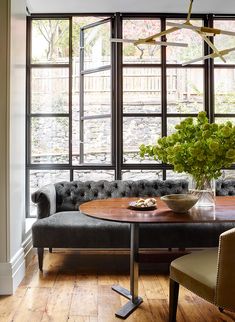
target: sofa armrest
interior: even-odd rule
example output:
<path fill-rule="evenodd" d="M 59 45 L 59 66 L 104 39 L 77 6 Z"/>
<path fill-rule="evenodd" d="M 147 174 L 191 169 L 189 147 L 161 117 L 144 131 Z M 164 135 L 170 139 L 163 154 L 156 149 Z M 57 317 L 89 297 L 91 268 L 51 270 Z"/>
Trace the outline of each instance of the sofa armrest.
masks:
<path fill-rule="evenodd" d="M 49 216 L 55 213 L 56 211 L 56 192 L 54 184 L 49 184 L 41 188 L 32 194 L 31 197 L 32 202 L 36 203 L 37 205 L 37 215 L 38 219 L 41 219 Z"/>

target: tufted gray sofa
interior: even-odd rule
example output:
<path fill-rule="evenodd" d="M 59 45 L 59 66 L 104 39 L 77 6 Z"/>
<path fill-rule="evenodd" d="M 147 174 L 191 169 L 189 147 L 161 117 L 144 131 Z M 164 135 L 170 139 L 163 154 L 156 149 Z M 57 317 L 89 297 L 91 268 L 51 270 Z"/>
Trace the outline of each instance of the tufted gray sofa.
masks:
<path fill-rule="evenodd" d="M 126 197 L 136 197 L 159 196 L 175 193 L 186 193 L 188 190 L 188 182 L 184 180 L 171 180 L 161 181 L 157 180 L 149 181 L 145 180 L 133 181 L 103 181 L 85 181 L 63 182 L 47 185 L 32 194 L 32 201 L 37 204 L 38 216 L 38 220 L 34 224 L 32 228 L 33 246 L 38 249 L 39 268 L 42 270 L 43 262 L 43 252 L 45 247 L 52 248 L 128 248 L 130 243 L 129 238 L 129 225 L 127 224 L 104 221 L 91 218 L 83 214 L 79 210 L 79 206 L 83 203 L 95 199 L 115 198 Z M 179 248 L 194 247 L 215 247 L 218 243 L 218 236 L 224 231 L 233 227 L 232 223 L 223 224 L 219 223 L 207 224 L 152 224 L 140 224 L 140 247 L 145 248 L 168 248 L 175 247 Z M 228 181 L 217 181 L 217 195 L 235 195 L 235 180 Z"/>

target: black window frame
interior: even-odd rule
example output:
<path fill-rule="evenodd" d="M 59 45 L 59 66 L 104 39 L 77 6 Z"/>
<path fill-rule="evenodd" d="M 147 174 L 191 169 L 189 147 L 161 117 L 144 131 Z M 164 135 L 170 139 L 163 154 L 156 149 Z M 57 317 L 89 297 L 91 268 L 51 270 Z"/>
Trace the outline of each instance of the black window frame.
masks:
<path fill-rule="evenodd" d="M 77 170 L 113 170 L 115 174 L 115 179 L 122 179 L 122 170 L 162 170 L 164 181 L 166 178 L 166 170 L 172 170 L 172 166 L 161 163 L 157 164 L 153 162 L 147 164 L 127 163 L 123 163 L 123 117 L 148 117 L 152 114 L 136 113 L 123 113 L 123 69 L 126 67 L 136 67 L 141 68 L 148 67 L 161 69 L 161 113 L 153 113 L 153 117 L 161 117 L 162 123 L 162 127 L 161 132 L 163 136 L 167 135 L 167 117 L 194 116 L 198 114 L 193 114 L 167 113 L 167 68 L 203 68 L 204 90 L 204 109 L 207 113 L 210 122 L 213 122 L 215 117 L 235 117 L 235 113 L 221 114 L 215 114 L 214 91 L 214 72 L 215 68 L 235 68 L 235 64 L 214 64 L 213 59 L 209 59 L 200 64 L 195 64 L 184 66 L 180 64 L 168 64 L 166 60 L 166 48 L 161 46 L 161 64 L 123 64 L 122 55 L 122 43 L 112 43 L 111 48 L 112 97 L 111 102 L 112 106 L 111 129 L 112 136 L 111 140 L 112 146 L 111 164 L 85 164 L 73 165 L 72 160 L 72 70 L 73 66 L 72 39 L 72 21 L 73 17 L 83 17 L 87 16 L 104 17 L 111 19 L 111 24 L 112 36 L 118 38 L 122 38 L 122 21 L 125 19 L 160 19 L 161 25 L 161 30 L 166 29 L 166 19 L 183 19 L 187 17 L 187 14 L 151 13 L 85 13 L 81 14 L 33 14 L 27 18 L 27 43 L 26 66 L 26 216 L 30 217 L 29 209 L 30 177 L 30 170 L 68 170 L 71 182 L 74 179 L 73 172 Z M 69 160 L 68 164 L 31 164 L 31 118 L 36 116 L 45 117 L 53 117 L 55 116 L 68 117 L 69 121 Z M 31 113 L 30 109 L 31 103 L 31 94 L 30 90 L 31 86 L 31 68 L 44 68 L 46 67 L 53 68 L 66 67 L 69 71 L 69 112 L 60 114 L 56 113 L 49 114 Z M 65 19 L 69 20 L 69 60 L 68 64 L 31 64 L 31 43 L 32 21 L 36 19 Z M 205 26 L 213 27 L 213 20 L 235 20 L 235 15 L 203 14 L 192 14 L 192 18 L 201 19 Z M 204 41 L 204 53 L 208 55 L 212 51 Z M 235 170 L 235 164 L 230 169 Z M 163 35 L 162 40 L 166 39 Z"/>

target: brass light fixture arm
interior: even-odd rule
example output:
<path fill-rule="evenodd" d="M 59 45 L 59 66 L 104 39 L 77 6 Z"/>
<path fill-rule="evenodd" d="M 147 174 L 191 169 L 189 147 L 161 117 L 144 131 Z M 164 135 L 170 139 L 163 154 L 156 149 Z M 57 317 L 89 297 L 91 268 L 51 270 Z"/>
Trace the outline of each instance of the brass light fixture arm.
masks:
<path fill-rule="evenodd" d="M 193 0 L 191 0 L 190 3 L 187 17 L 186 22 L 186 23 L 190 22 L 191 14 L 192 12 Z"/>
<path fill-rule="evenodd" d="M 213 58 L 213 59 L 218 57 L 218 55 L 214 52 L 208 55 L 193 59 L 189 61 L 183 63 L 182 66 L 186 66 L 186 65 L 194 63 L 199 61 L 204 60 L 211 58 Z M 235 51 L 235 47 L 234 47 L 220 51 L 220 54 L 225 55 L 229 54 L 230 52 Z"/>

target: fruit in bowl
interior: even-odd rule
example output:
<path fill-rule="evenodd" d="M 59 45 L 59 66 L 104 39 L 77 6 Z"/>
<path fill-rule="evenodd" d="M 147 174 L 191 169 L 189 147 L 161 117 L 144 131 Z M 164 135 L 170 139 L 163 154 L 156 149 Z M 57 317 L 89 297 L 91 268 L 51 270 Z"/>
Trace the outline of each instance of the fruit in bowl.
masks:
<path fill-rule="evenodd" d="M 191 194 L 173 194 L 169 195 L 166 195 L 161 197 L 160 199 L 164 202 L 165 202 L 168 207 L 174 212 L 177 213 L 187 213 L 197 202 L 199 198 L 198 197 Z"/>
<path fill-rule="evenodd" d="M 134 210 L 153 210 L 157 208 L 157 203 L 155 198 L 151 198 L 143 199 L 142 198 L 136 201 L 133 201 L 129 203 L 129 208 L 133 209 Z"/>
<path fill-rule="evenodd" d="M 141 207 L 150 207 L 156 205 L 156 199 L 152 198 L 147 198 L 149 199 L 140 199 L 136 202 L 136 206 Z"/>

